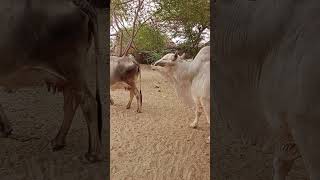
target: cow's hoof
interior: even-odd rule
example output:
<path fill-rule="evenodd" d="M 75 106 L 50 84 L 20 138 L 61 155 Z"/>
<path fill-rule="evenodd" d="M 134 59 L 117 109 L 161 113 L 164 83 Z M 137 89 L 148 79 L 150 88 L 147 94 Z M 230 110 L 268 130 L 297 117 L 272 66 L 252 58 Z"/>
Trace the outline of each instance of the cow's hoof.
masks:
<path fill-rule="evenodd" d="M 207 144 L 210 144 L 210 136 L 209 136 L 206 141 Z"/>
<path fill-rule="evenodd" d="M 197 128 L 197 123 L 194 122 L 190 124 L 190 127 L 193 128 Z"/>
<path fill-rule="evenodd" d="M 85 156 L 85 158 L 88 162 L 93 163 L 97 162 L 102 161 L 102 159 L 101 155 L 94 153 L 86 153 Z"/>
<path fill-rule="evenodd" d="M 126 106 L 126 109 L 130 109 L 132 107 L 130 106 Z"/>
<path fill-rule="evenodd" d="M 9 126 L 6 126 L 3 128 L 4 127 L 0 128 L 0 136 L 1 138 L 5 138 L 12 134 L 13 129 Z"/>
<path fill-rule="evenodd" d="M 6 138 L 10 135 L 12 134 L 12 130 L 8 131 L 10 132 L 0 132 L 0 138 Z"/>
<path fill-rule="evenodd" d="M 52 140 L 51 143 L 52 149 L 53 151 L 57 151 L 62 150 L 65 146 L 65 144 L 62 144 L 58 143 L 54 140 Z"/>
<path fill-rule="evenodd" d="M 141 113 L 143 112 L 139 109 L 135 112 L 140 113 Z"/>

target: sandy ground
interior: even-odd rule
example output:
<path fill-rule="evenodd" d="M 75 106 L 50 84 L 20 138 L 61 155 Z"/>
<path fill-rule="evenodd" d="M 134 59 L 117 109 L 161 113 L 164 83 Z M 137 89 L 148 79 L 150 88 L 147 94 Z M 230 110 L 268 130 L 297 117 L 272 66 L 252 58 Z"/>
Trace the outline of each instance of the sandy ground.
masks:
<path fill-rule="evenodd" d="M 47 92 L 46 86 L 38 88 L 18 90 L 16 93 L 8 94 L 0 89 L 0 101 L 3 106 L 5 111 L 13 126 L 13 136 L 19 140 L 4 138 L 0 138 L 0 179 L 3 180 L 91 180 L 103 180 L 106 176 L 105 170 L 108 165 L 105 161 L 94 164 L 88 164 L 82 161 L 83 155 L 87 152 L 88 146 L 88 137 L 86 124 L 80 108 L 77 112 L 71 128 L 67 137 L 67 146 L 62 151 L 52 152 L 50 144 L 46 146 L 51 139 L 54 138 L 60 127 L 63 116 L 63 97 L 61 94 L 57 95 Z M 104 147 L 103 151 L 107 152 Z M 103 134 L 106 135 L 106 130 Z"/>
<path fill-rule="evenodd" d="M 122 90 L 112 91 L 111 95 L 114 99 L 115 105 L 111 107 L 111 180 L 153 180 L 208 180 L 210 173 L 209 167 L 210 159 L 210 147 L 205 141 L 209 134 L 209 126 L 206 121 L 204 116 L 200 117 L 198 129 L 189 128 L 189 124 L 193 121 L 194 115 L 193 111 L 185 107 L 177 97 L 171 85 L 162 78 L 157 72 L 153 71 L 147 66 L 143 66 L 142 71 L 142 86 L 143 100 L 142 113 L 136 113 L 136 100 L 133 101 L 131 109 L 127 110 L 126 105 L 129 98 L 129 92 Z M 154 83 L 158 84 L 161 88 L 155 88 Z"/>

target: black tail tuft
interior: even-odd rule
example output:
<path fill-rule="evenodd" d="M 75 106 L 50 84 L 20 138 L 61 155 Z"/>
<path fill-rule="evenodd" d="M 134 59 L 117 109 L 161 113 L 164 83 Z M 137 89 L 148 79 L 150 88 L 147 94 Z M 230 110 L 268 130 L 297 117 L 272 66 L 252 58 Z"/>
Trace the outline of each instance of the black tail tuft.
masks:
<path fill-rule="evenodd" d="M 140 98 L 141 108 L 142 106 L 142 100 L 143 102 L 142 97 L 142 92 L 140 88 Z"/>

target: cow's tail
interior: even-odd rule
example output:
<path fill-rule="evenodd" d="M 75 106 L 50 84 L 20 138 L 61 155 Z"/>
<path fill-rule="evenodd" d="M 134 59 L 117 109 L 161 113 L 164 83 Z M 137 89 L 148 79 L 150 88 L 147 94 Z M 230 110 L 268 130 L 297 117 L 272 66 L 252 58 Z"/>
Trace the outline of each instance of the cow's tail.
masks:
<path fill-rule="evenodd" d="M 100 140 L 101 141 L 102 128 L 104 116 L 102 109 L 102 93 L 100 87 L 102 87 L 103 84 L 104 86 L 104 82 L 99 82 L 103 80 L 99 76 L 100 72 L 99 68 L 103 67 L 104 63 L 103 54 L 105 52 L 101 52 L 107 50 L 100 46 L 100 40 L 104 38 L 100 37 L 99 39 L 99 33 L 102 34 L 102 32 L 99 32 L 99 26 L 102 25 L 98 23 L 98 19 L 96 9 L 86 0 L 73 0 L 73 1 L 83 12 L 89 16 L 89 28 L 94 37 L 95 53 L 96 57 L 95 61 L 96 67 L 96 97 L 97 105 L 98 125 L 98 129 Z"/>
<path fill-rule="evenodd" d="M 142 90 L 141 86 L 142 88 L 141 77 L 141 68 L 139 64 L 138 66 L 138 70 L 140 82 L 139 85 L 140 83 L 140 90 L 139 88 L 140 98 L 140 103 L 142 107 L 142 92 L 141 88 Z"/>

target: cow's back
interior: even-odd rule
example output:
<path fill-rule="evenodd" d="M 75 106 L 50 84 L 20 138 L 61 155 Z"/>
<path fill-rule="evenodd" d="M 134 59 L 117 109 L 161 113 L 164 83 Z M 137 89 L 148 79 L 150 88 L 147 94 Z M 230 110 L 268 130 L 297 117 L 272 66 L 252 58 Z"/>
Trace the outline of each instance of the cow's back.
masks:
<path fill-rule="evenodd" d="M 206 46 L 202 48 L 201 48 L 197 55 L 195 56 L 194 60 L 200 62 L 206 62 L 210 61 L 210 46 Z"/>
<path fill-rule="evenodd" d="M 190 74 L 194 74 L 194 77 L 192 82 L 191 91 L 194 96 L 196 96 L 208 99 L 210 98 L 210 46 L 206 46 L 201 49 L 196 56 L 193 62 L 192 67 L 192 73 Z"/>
<path fill-rule="evenodd" d="M 117 82 L 129 80 L 131 81 L 135 79 L 139 72 L 139 64 L 132 58 L 126 56 L 120 57 L 114 56 L 110 56 L 110 84 L 112 85 Z"/>
<path fill-rule="evenodd" d="M 116 72 L 116 68 L 117 70 L 118 63 L 120 59 L 120 57 L 114 56 L 110 56 L 110 83 L 111 85 L 120 80 L 117 75 Z"/>

